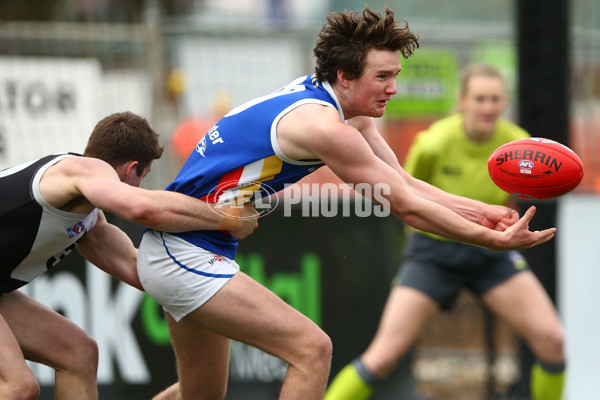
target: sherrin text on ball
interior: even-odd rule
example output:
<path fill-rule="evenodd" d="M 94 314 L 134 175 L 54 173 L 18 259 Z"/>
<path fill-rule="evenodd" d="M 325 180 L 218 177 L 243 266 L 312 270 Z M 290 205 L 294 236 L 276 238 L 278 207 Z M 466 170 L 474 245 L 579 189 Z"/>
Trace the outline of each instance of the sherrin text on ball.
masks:
<path fill-rule="evenodd" d="M 490 176 L 497 186 L 514 196 L 519 198 L 533 200 L 543 200 L 559 197 L 571 191 L 577 187 L 583 178 L 583 163 L 576 153 L 566 146 L 550 139 L 534 137 L 516 140 L 499 147 L 493 152 L 488 161 L 488 168 Z"/>

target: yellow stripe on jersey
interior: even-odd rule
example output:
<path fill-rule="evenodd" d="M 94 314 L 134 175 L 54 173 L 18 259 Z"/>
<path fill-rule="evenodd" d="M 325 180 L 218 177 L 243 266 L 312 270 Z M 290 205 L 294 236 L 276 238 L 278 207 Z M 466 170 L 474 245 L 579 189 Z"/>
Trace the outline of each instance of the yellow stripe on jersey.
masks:
<path fill-rule="evenodd" d="M 266 182 L 272 179 L 282 171 L 283 161 L 276 155 L 272 155 L 272 156 L 265 158 L 260 178 L 257 180 L 261 182 Z"/>
<path fill-rule="evenodd" d="M 256 191 L 260 190 L 261 183 L 268 182 L 281 172 L 283 164 L 283 162 L 277 155 L 272 155 L 262 160 L 262 167 L 258 176 L 250 178 L 253 180 L 247 181 L 249 184 L 239 189 L 236 197 L 235 204 L 242 204 L 246 202 L 253 196 Z M 252 164 L 256 165 L 257 161 Z"/>

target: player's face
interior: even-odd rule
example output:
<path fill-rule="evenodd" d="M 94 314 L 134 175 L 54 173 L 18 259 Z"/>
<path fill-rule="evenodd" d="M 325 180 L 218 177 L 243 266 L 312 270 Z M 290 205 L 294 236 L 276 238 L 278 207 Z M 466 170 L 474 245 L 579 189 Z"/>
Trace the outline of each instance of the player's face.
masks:
<path fill-rule="evenodd" d="M 502 115 L 508 103 L 505 83 L 500 79 L 496 77 L 480 76 L 473 76 L 469 79 L 466 92 L 461 96 L 460 103 L 460 109 L 464 117 L 464 124 L 467 135 L 475 140 L 484 140 L 490 137 L 494 132 L 498 118 Z"/>
<path fill-rule="evenodd" d="M 397 93 L 395 78 L 401 69 L 400 58 L 400 53 L 396 51 L 382 50 L 377 50 L 373 49 L 368 52 L 363 73 L 359 78 L 349 82 L 350 96 L 352 100 L 351 106 L 344 110 L 345 117 L 350 118 L 360 115 L 364 116 L 377 117 L 383 116 L 386 106 L 392 95 Z"/>

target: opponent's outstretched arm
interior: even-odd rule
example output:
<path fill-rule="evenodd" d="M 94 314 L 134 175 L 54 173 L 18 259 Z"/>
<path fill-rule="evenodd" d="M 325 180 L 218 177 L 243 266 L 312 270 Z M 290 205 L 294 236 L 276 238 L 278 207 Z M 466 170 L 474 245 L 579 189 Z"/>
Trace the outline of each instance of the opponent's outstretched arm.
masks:
<path fill-rule="evenodd" d="M 103 213 L 99 211 L 98 220 L 94 228 L 89 231 L 78 243 L 77 248 L 82 255 L 90 262 L 102 270 L 130 285 L 140 290 L 144 290 L 139 279 L 136 266 L 138 250 L 134 246 L 128 235 L 116 226 L 109 223 Z"/>
<path fill-rule="evenodd" d="M 45 186 L 49 193 L 53 187 L 60 188 L 55 190 L 54 197 L 64 196 L 65 201 L 76 198 L 83 197 L 94 206 L 132 222 L 155 229 L 170 232 L 178 232 L 198 230 L 225 230 L 239 238 L 247 237 L 257 226 L 258 212 L 250 205 L 243 207 L 221 207 L 217 210 L 213 204 L 179 193 L 162 190 L 149 190 L 122 183 L 113 167 L 99 159 L 84 157 L 68 157 L 55 166 L 62 168 L 62 172 L 53 175 L 54 182 Z"/>

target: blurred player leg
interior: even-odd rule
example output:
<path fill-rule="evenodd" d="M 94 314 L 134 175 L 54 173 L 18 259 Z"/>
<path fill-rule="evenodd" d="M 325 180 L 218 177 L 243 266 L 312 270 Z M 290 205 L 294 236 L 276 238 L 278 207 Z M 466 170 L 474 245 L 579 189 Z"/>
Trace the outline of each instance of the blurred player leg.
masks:
<path fill-rule="evenodd" d="M 383 313 L 379 327 L 375 337 L 364 354 L 358 359 L 341 370 L 332 382 L 327 391 L 325 400 L 363 400 L 369 398 L 373 390 L 373 386 L 378 380 L 383 379 L 391 373 L 399 361 L 408 351 L 424 325 L 439 309 L 437 305 L 430 297 L 415 289 L 402 286 L 397 286 L 392 289 Z"/>
<path fill-rule="evenodd" d="M 487 306 L 500 317 L 509 323 L 514 330 L 525 340 L 539 361 L 533 366 L 531 387 L 534 400 L 560 400 L 563 389 L 565 372 L 564 335 L 558 315 L 550 299 L 539 282 L 531 271 L 524 271 L 485 293 L 482 297 Z"/>

